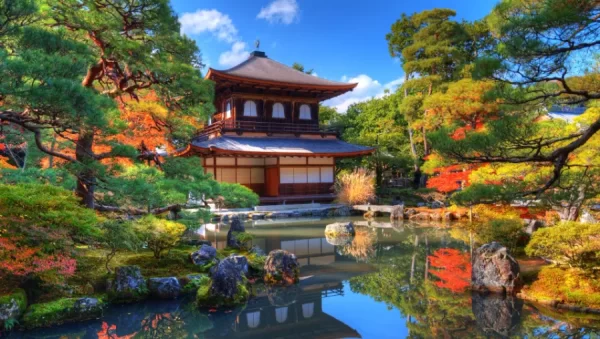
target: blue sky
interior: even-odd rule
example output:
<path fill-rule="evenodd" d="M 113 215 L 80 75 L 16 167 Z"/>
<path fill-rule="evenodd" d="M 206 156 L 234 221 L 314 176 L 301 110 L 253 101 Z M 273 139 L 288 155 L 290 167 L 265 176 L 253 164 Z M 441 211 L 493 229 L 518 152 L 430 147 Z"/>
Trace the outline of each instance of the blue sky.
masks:
<path fill-rule="evenodd" d="M 195 39 L 202 52 L 205 64 L 216 69 L 227 69 L 243 61 L 254 48 L 254 41 L 260 39 L 260 50 L 265 51 L 269 57 L 288 65 L 300 61 L 307 69 L 313 68 L 318 76 L 332 80 L 359 83 L 355 90 L 325 103 L 344 111 L 352 103 L 381 95 L 386 88 L 393 88 L 399 84 L 403 74 L 401 65 L 389 56 L 385 35 L 389 32 L 391 24 L 403 13 L 409 14 L 432 8 L 451 8 L 457 11 L 456 20 L 474 20 L 484 17 L 493 7 L 498 0 L 398 0 L 394 1 L 374 0 L 367 1 L 345 0 L 172 0 L 172 4 L 180 18 L 183 33 Z"/>

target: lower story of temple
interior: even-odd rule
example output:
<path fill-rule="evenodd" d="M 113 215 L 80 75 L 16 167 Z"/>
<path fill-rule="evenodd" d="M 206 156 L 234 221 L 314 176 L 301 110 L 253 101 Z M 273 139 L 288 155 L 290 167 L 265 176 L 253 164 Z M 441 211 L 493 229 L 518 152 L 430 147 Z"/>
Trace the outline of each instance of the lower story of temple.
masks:
<path fill-rule="evenodd" d="M 334 197 L 335 169 L 335 159 L 331 157 L 274 156 L 256 157 L 230 156 L 223 157 L 215 156 L 207 156 L 202 158 L 202 164 L 206 173 L 212 174 L 218 182 L 238 183 L 251 189 L 259 195 L 263 203 L 288 201 L 292 202 L 309 201 L 331 201 Z"/>

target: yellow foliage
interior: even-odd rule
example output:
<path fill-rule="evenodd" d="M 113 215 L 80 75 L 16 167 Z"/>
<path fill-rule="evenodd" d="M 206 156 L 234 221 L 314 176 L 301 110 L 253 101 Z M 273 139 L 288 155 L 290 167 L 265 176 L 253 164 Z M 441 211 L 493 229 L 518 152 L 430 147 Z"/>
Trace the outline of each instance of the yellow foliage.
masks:
<path fill-rule="evenodd" d="M 574 268 L 566 269 L 555 267 L 544 267 L 540 272 L 536 281 L 529 287 L 524 290 L 524 293 L 539 300 L 557 300 L 569 304 L 591 307 L 600 307 L 600 279 L 583 270 Z"/>

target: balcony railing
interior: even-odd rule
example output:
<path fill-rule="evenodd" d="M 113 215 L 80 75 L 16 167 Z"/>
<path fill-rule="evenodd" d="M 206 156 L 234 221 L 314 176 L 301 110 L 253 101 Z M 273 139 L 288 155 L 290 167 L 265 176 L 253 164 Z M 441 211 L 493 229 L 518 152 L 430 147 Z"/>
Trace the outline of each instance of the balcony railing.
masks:
<path fill-rule="evenodd" d="M 311 133 L 318 134 L 337 135 L 337 131 L 332 129 L 327 126 L 323 126 L 311 124 L 297 124 L 289 123 L 267 122 L 245 121 L 230 121 L 218 121 L 206 127 L 197 134 L 196 140 L 205 140 L 209 138 L 209 136 L 217 132 L 224 131 L 247 132 L 283 133 Z"/>
<path fill-rule="evenodd" d="M 223 129 L 241 131 L 252 131 L 272 133 L 320 133 L 335 134 L 336 132 L 327 127 L 314 124 L 298 124 L 290 123 L 268 122 L 246 121 L 230 121 L 223 121 Z"/>

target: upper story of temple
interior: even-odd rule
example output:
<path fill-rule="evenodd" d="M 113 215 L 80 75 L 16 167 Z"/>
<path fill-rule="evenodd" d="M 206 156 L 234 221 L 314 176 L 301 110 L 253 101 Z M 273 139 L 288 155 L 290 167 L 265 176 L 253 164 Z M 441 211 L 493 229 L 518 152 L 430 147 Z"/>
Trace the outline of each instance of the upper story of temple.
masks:
<path fill-rule="evenodd" d="M 358 84 L 337 82 L 324 79 L 302 72 L 273 60 L 267 57 L 264 52 L 254 51 L 247 60 L 236 66 L 227 70 L 221 70 L 209 69 L 206 78 L 215 81 L 215 102 L 216 112 L 212 115 L 207 128 L 204 132 L 209 134 L 215 129 L 225 132 L 229 130 L 242 134 L 246 132 L 256 133 L 281 134 L 289 133 L 298 134 L 332 134 L 319 125 L 319 103 L 352 90 Z"/>

